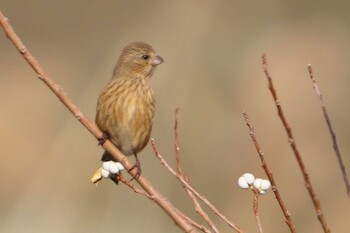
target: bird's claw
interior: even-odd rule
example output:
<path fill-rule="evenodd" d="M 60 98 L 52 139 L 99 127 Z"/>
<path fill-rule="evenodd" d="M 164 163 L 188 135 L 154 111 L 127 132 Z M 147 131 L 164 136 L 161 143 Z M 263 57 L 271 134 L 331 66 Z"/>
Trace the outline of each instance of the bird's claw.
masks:
<path fill-rule="evenodd" d="M 137 160 L 135 163 L 128 171 L 129 172 L 134 169 L 137 168 L 137 172 L 136 173 L 130 180 L 131 181 L 135 179 L 138 179 L 141 174 L 141 165 L 139 161 Z"/>
<path fill-rule="evenodd" d="M 109 136 L 105 133 L 103 133 L 102 137 L 98 139 L 98 146 L 102 145 L 107 141 L 105 140 L 109 139 Z"/>

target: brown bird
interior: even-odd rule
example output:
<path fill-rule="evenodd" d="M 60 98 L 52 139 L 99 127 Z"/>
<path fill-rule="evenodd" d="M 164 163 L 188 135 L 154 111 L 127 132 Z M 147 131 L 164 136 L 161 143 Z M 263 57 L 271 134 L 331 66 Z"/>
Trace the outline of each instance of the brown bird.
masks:
<path fill-rule="evenodd" d="M 132 42 L 124 48 L 113 71 L 113 77 L 102 91 L 98 99 L 96 117 L 96 123 L 100 129 L 104 132 L 104 137 L 100 139 L 100 144 L 103 144 L 107 138 L 124 154 L 128 156 L 134 154 L 136 161 L 130 170 L 137 168 L 138 170 L 134 178 L 138 178 L 141 173 L 141 166 L 137 155 L 147 144 L 149 140 L 152 127 L 155 110 L 155 103 L 154 92 L 150 85 L 150 80 L 157 66 L 163 62 L 163 58 L 156 54 L 155 50 L 149 45 L 143 42 Z M 114 160 L 112 156 L 106 150 L 100 160 L 107 161 Z"/>

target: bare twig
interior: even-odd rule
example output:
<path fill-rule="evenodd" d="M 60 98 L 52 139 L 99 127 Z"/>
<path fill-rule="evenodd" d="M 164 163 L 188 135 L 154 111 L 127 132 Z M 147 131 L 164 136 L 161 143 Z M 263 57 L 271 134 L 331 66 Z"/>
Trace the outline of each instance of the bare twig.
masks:
<path fill-rule="evenodd" d="M 7 36 L 22 55 L 24 58 L 33 69 L 41 80 L 46 84 L 67 108 L 97 139 L 102 137 L 102 133 L 94 123 L 84 116 L 77 106 L 73 102 L 65 93 L 61 87 L 56 82 L 51 79 L 31 53 L 29 52 L 15 32 L 5 16 L 4 16 L 0 10 L 0 23 Z M 176 224 L 186 232 L 198 232 L 190 223 L 181 216 L 173 205 L 153 187 L 149 181 L 142 175 L 136 180 L 152 199 L 156 203 L 173 219 Z M 131 168 L 131 164 L 123 154 L 108 140 L 103 144 L 103 148 L 109 152 L 116 160 L 122 163 L 124 167 L 128 170 Z M 129 173 L 134 177 L 136 170 Z"/>
<path fill-rule="evenodd" d="M 232 228 L 238 232 L 245 232 L 237 226 L 226 218 L 219 210 L 217 210 L 215 206 L 208 201 L 205 197 L 201 195 L 192 187 L 186 182 L 184 178 L 178 175 L 175 171 L 165 160 L 160 153 L 155 143 L 155 141 L 152 137 L 151 142 L 151 144 L 156 156 L 160 161 L 162 165 L 180 181 L 184 187 L 190 191 L 198 198 L 202 201 L 217 215 L 222 219 Z"/>
<path fill-rule="evenodd" d="M 180 211 L 178 213 L 193 226 L 206 233 L 211 233 L 211 231 L 204 226 L 200 224 L 199 224 L 184 214 Z"/>
<path fill-rule="evenodd" d="M 268 86 L 271 93 L 275 102 L 278 112 L 278 114 L 282 122 L 288 136 L 288 140 L 291 147 L 298 163 L 304 179 L 305 185 L 308 191 L 313 203 L 315 209 L 317 214 L 318 219 L 320 222 L 324 231 L 328 233 L 330 232 L 329 226 L 327 224 L 321 208 L 319 200 L 316 195 L 314 188 L 312 186 L 310 178 L 305 165 L 303 161 L 300 153 L 296 145 L 294 137 L 292 133 L 292 129 L 288 123 L 284 114 L 279 100 L 277 96 L 277 93 L 273 85 L 272 79 L 267 68 L 266 56 L 265 53 L 262 57 L 262 63 L 264 72 L 268 81 Z"/>
<path fill-rule="evenodd" d="M 313 83 L 313 87 L 318 98 L 322 109 L 323 113 L 325 119 L 332 138 L 334 151 L 335 151 L 342 174 L 345 185 L 347 192 L 348 197 L 350 198 L 350 186 L 348 177 L 346 171 L 340 152 L 337 142 L 336 137 L 336 135 L 331 124 L 331 123 L 326 107 L 324 103 L 322 94 L 321 93 L 318 85 L 313 75 L 313 71 L 310 63 L 308 66 L 308 71 L 311 79 Z"/>
<path fill-rule="evenodd" d="M 180 158 L 179 151 L 180 150 L 179 145 L 178 127 L 178 116 L 179 108 L 176 108 L 175 113 L 174 133 L 174 144 L 176 159 L 177 168 L 177 172 L 181 177 L 182 175 L 182 170 L 180 162 Z"/>
<path fill-rule="evenodd" d="M 254 214 L 257 224 L 259 232 L 259 233 L 263 233 L 263 231 L 260 218 L 259 211 L 258 206 L 259 208 L 259 193 L 254 187 L 252 190 L 254 194 L 253 206 L 253 210 Z"/>
<path fill-rule="evenodd" d="M 189 190 L 185 188 L 187 192 L 187 193 L 191 199 L 194 204 L 196 212 L 201 216 L 204 220 L 211 228 L 215 233 L 219 233 L 218 229 L 217 228 L 214 224 L 209 217 L 202 208 L 198 201 L 197 200 L 194 194 Z M 184 178 L 187 183 L 189 183 L 189 179 L 188 176 L 185 175 Z"/>
<path fill-rule="evenodd" d="M 127 179 L 121 174 L 118 175 L 114 177 L 111 177 L 111 179 L 117 186 L 119 181 L 123 183 L 133 190 L 136 193 L 145 196 L 151 200 L 153 200 L 153 197 L 152 197 L 145 192 L 145 191 L 138 188 L 134 185 Z M 202 225 L 199 224 L 190 218 L 182 212 L 179 209 L 175 208 L 179 215 L 180 215 L 186 220 L 193 226 L 206 233 L 211 233 L 207 228 Z"/>
<path fill-rule="evenodd" d="M 180 160 L 180 150 L 179 143 L 178 122 L 178 118 L 179 108 L 176 108 L 175 113 L 174 134 L 174 145 L 176 160 L 177 174 L 181 177 L 189 184 L 189 179 L 188 175 L 183 176 Z M 183 186 L 194 204 L 195 209 L 198 214 L 202 217 L 215 233 L 219 232 L 217 228 L 214 224 L 209 217 L 201 207 L 194 194 L 184 186 Z"/>
<path fill-rule="evenodd" d="M 247 125 L 249 129 L 251 138 L 259 155 L 262 165 L 263 168 L 272 185 L 272 189 L 278 202 L 283 213 L 285 218 L 285 220 L 289 228 L 292 233 L 296 233 L 296 230 L 291 217 L 290 213 L 287 209 L 277 188 L 273 175 L 268 166 L 265 159 L 263 151 L 262 151 L 255 135 L 253 126 L 250 123 L 249 117 L 247 113 L 243 111 L 243 115 Z"/>
<path fill-rule="evenodd" d="M 153 200 L 153 197 L 151 196 L 143 190 L 138 188 L 127 179 L 121 174 L 118 175 L 114 177 L 111 177 L 111 180 L 118 184 L 119 181 L 123 183 L 130 188 L 136 193 L 143 195 L 152 200 Z"/>

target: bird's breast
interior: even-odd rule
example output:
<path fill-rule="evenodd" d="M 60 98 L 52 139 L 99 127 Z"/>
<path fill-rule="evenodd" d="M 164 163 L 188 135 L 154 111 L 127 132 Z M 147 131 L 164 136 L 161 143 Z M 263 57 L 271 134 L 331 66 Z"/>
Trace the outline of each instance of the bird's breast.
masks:
<path fill-rule="evenodd" d="M 101 95 L 99 100 L 96 121 L 98 125 L 103 131 L 107 132 L 111 141 L 126 155 L 136 153 L 142 150 L 148 142 L 152 128 L 153 118 L 155 110 L 155 103 L 153 91 L 149 86 L 137 85 L 132 85 L 126 86 L 125 84 L 119 88 L 116 88 L 112 93 Z"/>

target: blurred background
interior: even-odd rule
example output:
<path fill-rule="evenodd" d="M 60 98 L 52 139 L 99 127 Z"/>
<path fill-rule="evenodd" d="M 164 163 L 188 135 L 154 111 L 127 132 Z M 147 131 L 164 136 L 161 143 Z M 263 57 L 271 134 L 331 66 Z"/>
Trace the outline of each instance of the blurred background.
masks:
<path fill-rule="evenodd" d="M 26 1 L 1 0 L 0 8 L 28 48 L 54 80 L 59 83 L 86 116 L 94 120 L 96 101 L 99 93 L 108 80 L 122 48 L 131 41 L 139 40 L 150 43 L 166 61 L 157 70 L 152 80 L 157 100 L 157 109 L 152 134 L 162 155 L 174 166 L 173 129 L 175 108 L 180 107 L 179 121 L 181 156 L 184 171 L 189 174 L 193 186 L 206 197 L 231 220 L 247 232 L 257 232 L 252 208 L 253 192 L 237 188 L 237 179 L 246 171 L 258 177 L 266 178 L 242 116 L 242 111 L 247 110 L 280 192 L 299 232 L 322 232 L 299 169 L 276 111 L 261 65 L 261 54 L 267 53 L 269 69 L 286 115 L 322 206 L 326 220 L 333 232 L 348 232 L 349 226 L 350 206 L 329 133 L 307 71 L 307 64 L 312 64 L 333 124 L 348 173 L 350 173 L 350 112 L 349 103 L 350 45 L 350 1 L 342 1 L 189 1 L 85 1 L 40 0 Z M 89 180 L 97 167 L 103 150 L 97 146 L 97 141 L 67 110 L 45 85 L 37 79 L 33 71 L 1 31 L 0 50 L 1 162 L 0 167 L 0 232 L 136 232 L 169 233 L 181 231 L 159 207 L 144 197 L 134 193 L 127 187 L 103 180 L 97 188 Z M 162 167 L 149 146 L 140 155 L 144 175 L 177 207 L 202 223 L 181 185 Z M 260 198 L 260 214 L 264 232 L 289 232 L 278 204 L 271 190 Z M 205 208 L 222 232 L 233 232 L 222 221 Z"/>

